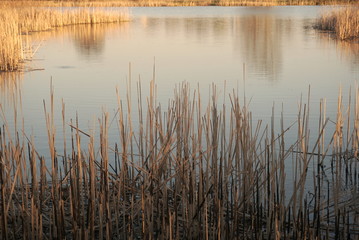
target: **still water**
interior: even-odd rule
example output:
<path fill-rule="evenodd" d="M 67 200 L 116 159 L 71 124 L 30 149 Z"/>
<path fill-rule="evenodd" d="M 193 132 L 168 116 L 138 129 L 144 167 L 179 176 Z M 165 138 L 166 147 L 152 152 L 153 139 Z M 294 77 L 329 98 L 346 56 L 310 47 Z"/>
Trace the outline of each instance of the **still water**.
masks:
<path fill-rule="evenodd" d="M 157 86 L 157 101 L 166 104 L 173 95 L 174 87 L 183 82 L 188 82 L 194 90 L 199 88 L 204 99 L 208 99 L 212 83 L 217 85 L 220 98 L 234 89 L 241 97 L 245 96 L 255 119 L 262 119 L 268 122 L 272 113 L 273 103 L 279 112 L 283 105 L 285 120 L 287 125 L 294 121 L 298 112 L 298 103 L 302 95 L 305 99 L 310 85 L 313 121 L 317 124 L 316 120 L 320 98 L 327 99 L 327 115 L 334 117 L 338 93 L 341 85 L 345 97 L 350 87 L 354 87 L 359 78 L 359 43 L 336 42 L 328 33 L 322 33 L 313 29 L 313 25 L 322 12 L 332 9 L 329 7 L 307 6 L 290 6 L 286 7 L 201 7 L 129 8 L 133 20 L 128 23 L 70 27 L 50 32 L 34 34 L 30 37 L 35 46 L 40 46 L 31 63 L 31 68 L 40 70 L 25 73 L 18 81 L 1 80 L 1 94 L 0 103 L 3 105 L 5 116 L 9 124 L 13 124 L 13 104 L 21 104 L 22 111 L 18 110 L 18 114 L 25 119 L 24 124 L 27 135 L 33 135 L 38 147 L 46 149 L 47 137 L 43 103 L 44 99 L 49 109 L 51 81 L 55 94 L 55 121 L 58 131 L 62 132 L 61 101 L 66 105 L 66 122 L 78 116 L 80 129 L 90 131 L 97 122 L 103 111 L 108 111 L 112 120 L 118 107 L 116 91 L 125 99 L 130 78 L 134 99 L 136 84 L 141 78 L 143 98 L 148 94 L 149 83 L 154 75 Z M 110 132 L 110 142 L 117 142 L 118 134 Z M 15 96 L 11 95 L 14 91 L 19 93 Z"/>

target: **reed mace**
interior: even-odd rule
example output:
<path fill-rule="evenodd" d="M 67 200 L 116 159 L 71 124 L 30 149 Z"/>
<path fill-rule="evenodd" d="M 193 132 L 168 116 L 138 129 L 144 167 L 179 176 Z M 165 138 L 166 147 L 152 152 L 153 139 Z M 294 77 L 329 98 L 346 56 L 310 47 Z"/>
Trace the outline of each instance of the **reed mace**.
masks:
<path fill-rule="evenodd" d="M 204 107 L 199 88 L 193 92 L 187 83 L 178 85 L 165 111 L 156 98 L 156 83 L 152 80 L 148 98 L 144 99 L 140 80 L 137 85 L 137 109 L 133 110 L 130 77 L 127 96 L 122 99 L 118 92 L 117 124 L 119 133 L 118 144 L 109 144 L 110 116 L 105 112 L 99 120 L 99 141 L 94 132 L 88 133 L 80 128 L 77 119 L 66 124 L 65 107 L 62 103 L 62 132 L 64 136 L 63 155 L 55 149 L 60 146 L 54 122 L 57 110 L 54 104 L 54 93 L 51 87 L 50 107 L 44 101 L 44 108 L 50 153 L 44 156 L 36 150 L 32 137 L 28 138 L 24 131 L 12 133 L 1 107 L 1 117 L 4 123 L 0 130 L 0 206 L 1 210 L 0 235 L 2 239 L 47 239 L 51 238 L 102 239 L 184 239 L 332 239 L 355 239 L 359 238 L 358 225 L 358 155 L 359 89 L 355 93 L 353 107 L 344 108 L 343 97 L 339 93 L 337 119 L 326 118 L 325 100 L 321 100 L 317 131 L 310 131 L 310 90 L 306 101 L 300 100 L 297 120 L 286 127 L 283 111 L 278 120 L 274 105 L 270 125 L 262 126 L 262 121 L 253 124 L 252 115 L 247 106 L 242 104 L 235 92 L 225 95 L 221 107 L 217 88 L 213 84 L 208 105 Z M 286 135 L 291 131 L 297 131 L 297 139 L 290 143 Z M 69 150 L 66 142 L 66 136 L 69 131 L 71 141 Z"/>

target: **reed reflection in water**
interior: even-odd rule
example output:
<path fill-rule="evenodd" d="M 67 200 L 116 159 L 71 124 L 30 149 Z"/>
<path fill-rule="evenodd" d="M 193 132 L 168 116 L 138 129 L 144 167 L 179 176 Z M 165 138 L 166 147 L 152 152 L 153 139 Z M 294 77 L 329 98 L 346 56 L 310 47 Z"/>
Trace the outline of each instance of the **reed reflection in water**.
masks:
<path fill-rule="evenodd" d="M 199 83 L 201 88 L 206 88 L 213 83 L 220 89 L 236 89 L 242 92 L 242 75 L 246 78 L 246 95 L 253 99 L 250 103 L 256 118 L 269 120 L 273 102 L 279 103 L 285 102 L 285 116 L 288 121 L 296 119 L 297 100 L 301 93 L 305 93 L 310 84 L 314 98 L 336 96 L 338 89 L 339 81 L 347 79 L 350 84 L 355 76 L 347 69 L 346 60 L 342 61 L 335 56 L 335 48 L 318 43 L 316 32 L 311 28 L 303 28 L 315 20 L 312 15 L 296 16 L 287 12 L 303 10 L 307 13 L 307 9 L 297 8 L 268 8 L 258 11 L 253 8 L 201 8 L 207 14 L 190 12 L 187 8 L 168 8 L 161 14 L 158 9 L 135 16 L 131 23 L 68 27 L 50 32 L 32 34 L 47 40 L 36 57 L 44 60 L 30 63 L 46 69 L 26 76 L 23 89 L 24 109 L 29 126 L 38 120 L 30 116 L 43 114 L 42 102 L 48 95 L 48 87 L 51 78 L 56 89 L 57 96 L 69 105 L 67 108 L 69 116 L 81 116 L 80 125 L 88 126 L 88 120 L 99 114 L 98 110 L 104 106 L 110 110 L 116 109 L 114 89 L 118 86 L 121 94 L 125 95 L 124 81 L 132 75 L 133 82 L 139 75 L 146 90 L 154 74 L 158 88 L 158 101 L 165 104 L 177 83 L 186 80 L 194 87 Z M 203 91 L 204 100 L 209 98 L 207 91 Z M 336 109 L 332 98 L 327 101 Z M 154 57 L 157 70 L 153 73 Z M 243 62 L 247 70 L 243 75 Z M 132 67 L 129 74 L 129 61 Z M 26 109 L 35 108 L 32 112 Z M 326 86 L 324 94 L 322 86 Z"/>
<path fill-rule="evenodd" d="M 86 59 L 94 57 L 96 58 L 102 55 L 103 51 L 105 47 L 105 41 L 107 35 L 119 30 L 119 26 L 112 24 L 102 24 L 100 25 L 83 25 L 76 28 L 71 28 L 71 36 L 73 39 L 74 44 L 79 54 Z"/>
<path fill-rule="evenodd" d="M 328 48 L 332 48 L 336 49 L 337 53 L 338 56 L 347 63 L 353 73 L 354 72 L 359 73 L 359 42 L 351 41 L 341 41 L 337 40 L 333 34 L 326 32 L 319 32 L 318 35 L 318 41 L 321 46 L 324 46 Z"/>
<path fill-rule="evenodd" d="M 336 44 L 338 51 L 338 52 L 342 58 L 346 60 L 350 66 L 352 71 L 355 72 L 359 73 L 359 67 L 358 69 L 359 63 L 359 42 L 338 41 L 331 39 L 332 42 L 333 40 L 335 45 Z"/>
<path fill-rule="evenodd" d="M 292 27 L 288 27 L 286 26 L 292 23 L 283 19 L 276 19 L 272 16 L 268 15 L 255 15 L 236 19 L 235 20 L 235 26 L 236 34 L 235 36 L 236 42 L 239 46 L 235 46 L 236 50 L 242 55 L 243 61 L 247 64 L 251 71 L 263 76 L 272 81 L 277 80 L 280 73 L 281 74 L 283 57 L 282 48 L 283 35 L 290 36 Z"/>
<path fill-rule="evenodd" d="M 287 39 L 282 36 L 290 36 L 292 29 L 291 27 L 292 21 L 285 19 L 279 19 L 269 15 L 262 14 L 262 15 L 226 17 L 217 17 L 203 18 L 199 17 L 183 18 L 150 18 L 142 17 L 140 20 L 142 26 L 148 35 L 156 36 L 165 34 L 168 39 L 180 38 L 185 38 L 189 43 L 193 43 L 210 45 L 214 48 L 219 47 L 223 47 L 221 43 L 226 42 L 230 42 L 232 51 L 236 54 L 235 58 L 240 62 L 246 63 L 253 73 L 260 76 L 264 76 L 271 81 L 277 79 L 282 69 L 283 54 L 282 51 L 283 46 L 282 41 Z"/>
<path fill-rule="evenodd" d="M 126 35 L 128 31 L 128 23 L 125 22 L 120 24 L 116 23 L 88 24 L 68 26 L 64 27 L 51 31 L 37 32 L 30 35 L 30 41 L 37 45 L 41 42 L 45 42 L 52 39 L 62 38 L 65 39 L 71 39 L 71 41 L 74 45 L 77 52 L 84 60 L 95 59 L 101 58 L 106 44 L 106 38 L 113 38 L 113 34 L 119 34 Z"/>
<path fill-rule="evenodd" d="M 100 55 L 103 50 L 105 42 L 105 36 L 107 29 L 104 28 L 100 26 L 100 27 L 96 25 L 85 25 L 78 28 L 77 29 L 77 30 L 73 32 L 73 37 L 76 48 L 82 56 Z"/>
<path fill-rule="evenodd" d="M 21 83 L 24 77 L 24 73 L 19 71 L 14 71 L 16 72 L 0 72 L 0 106 L 4 107 L 10 105 L 8 106 L 16 105 L 16 103 L 19 99 L 19 97 L 21 89 Z"/>
<path fill-rule="evenodd" d="M 350 65 L 353 71 L 359 72 L 359 67 L 358 69 L 359 63 L 359 42 L 353 43 L 347 42 L 343 41 L 345 42 L 339 42 L 338 45 L 344 55 L 349 59 Z"/>

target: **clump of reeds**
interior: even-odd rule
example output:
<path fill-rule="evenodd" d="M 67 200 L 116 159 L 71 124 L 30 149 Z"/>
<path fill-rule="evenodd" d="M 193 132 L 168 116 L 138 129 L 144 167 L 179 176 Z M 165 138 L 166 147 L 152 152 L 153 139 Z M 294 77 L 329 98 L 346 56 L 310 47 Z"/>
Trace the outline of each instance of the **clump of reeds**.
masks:
<path fill-rule="evenodd" d="M 23 58 L 22 45 L 22 41 L 21 36 L 19 31 L 19 27 L 18 18 L 14 11 L 8 11 L 0 10 L 0 43 L 1 41 L 0 48 L 0 71 L 11 71 L 16 69 L 19 65 Z"/>
<path fill-rule="evenodd" d="M 11 106 L 14 100 L 18 94 L 21 88 L 21 83 L 23 79 L 23 72 L 15 71 L 11 71 L 13 72 L 0 72 L 0 101 L 4 104 L 8 104 Z"/>
<path fill-rule="evenodd" d="M 123 12 L 105 11 L 98 8 L 81 8 L 66 10 L 43 9 L 39 8 L 31 8 L 27 9 L 22 9 L 19 13 L 19 27 L 22 32 L 40 31 L 52 29 L 57 27 L 61 27 L 71 25 L 86 24 L 109 23 L 113 23 L 128 20 L 128 16 Z"/>
<path fill-rule="evenodd" d="M 23 6 L 58 7 L 66 6 L 67 7 L 132 7 L 136 6 L 145 7 L 168 6 L 237 6 L 272 6 L 295 5 L 318 5 L 341 4 L 355 3 L 355 0 L 135 0 L 109 0 L 105 1 L 93 0 L 81 0 L 75 1 L 71 0 L 63 1 L 37 1 L 12 0 L 8 1 L 1 1 L 0 5 L 7 6 L 11 5 L 14 6 Z"/>
<path fill-rule="evenodd" d="M 312 131 L 309 125 L 310 113 L 310 101 L 299 104 L 297 121 L 285 127 L 283 116 L 278 118 L 279 124 L 278 130 L 274 113 L 270 124 L 263 127 L 261 121 L 253 123 L 251 113 L 234 92 L 219 105 L 216 85 L 212 89 L 211 100 L 205 105 L 202 101 L 200 91 L 192 91 L 188 84 L 179 85 L 165 111 L 157 101 L 155 83 L 151 82 L 150 93 L 145 102 L 142 95 L 141 84 L 137 85 L 137 108 L 133 109 L 130 83 L 126 97 L 118 96 L 117 122 L 119 134 L 117 143 L 110 143 L 108 138 L 110 122 L 108 112 L 99 119 L 99 136 L 82 130 L 76 121 L 67 122 L 65 104 L 62 104 L 61 117 L 63 121 L 62 131 L 57 132 L 54 123 L 57 113 L 52 90 L 50 104 L 44 104 L 49 154 L 38 152 L 31 136 L 27 136 L 24 130 L 12 132 L 0 104 L 0 114 L 3 124 L 0 130 L 0 235 L 1 239 L 44 239 L 48 238 L 69 239 L 286 239 L 358 239 L 358 199 L 359 89 L 355 95 L 355 105 L 345 108 L 340 94 L 338 101 L 338 111 L 336 119 L 327 119 L 325 112 L 325 101 L 320 102 L 320 114 L 317 131 Z M 297 132 L 297 138 L 290 143 L 286 137 L 291 128 Z M 59 134 L 65 140 L 57 143 Z M 329 134 L 330 141 L 326 141 L 325 134 Z M 314 144 L 309 143 L 314 138 Z"/>
<path fill-rule="evenodd" d="M 106 11 L 95 8 L 82 8 L 69 10 L 57 9 L 31 8 L 5 8 L 0 10 L 0 38 L 1 42 L 0 49 L 0 71 L 11 71 L 18 70 L 26 59 L 31 57 L 32 54 L 28 55 L 24 54 L 25 50 L 23 46 L 23 35 L 30 33 L 28 32 L 50 30 L 59 27 L 71 25 L 86 24 L 109 23 L 119 22 L 128 20 L 129 17 L 127 13 L 123 12 Z"/>
<path fill-rule="evenodd" d="M 351 7 L 347 7 L 343 9 L 333 11 L 329 13 L 323 14 L 319 19 L 316 24 L 316 28 L 327 31 L 332 31 L 338 39 L 345 40 L 351 40 L 359 38 L 359 6 L 353 6 Z"/>

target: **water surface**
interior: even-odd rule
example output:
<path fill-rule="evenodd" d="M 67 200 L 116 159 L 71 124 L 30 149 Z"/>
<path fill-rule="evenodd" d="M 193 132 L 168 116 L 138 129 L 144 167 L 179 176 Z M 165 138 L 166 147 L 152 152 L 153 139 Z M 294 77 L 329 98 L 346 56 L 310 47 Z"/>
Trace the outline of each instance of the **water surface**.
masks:
<path fill-rule="evenodd" d="M 331 8 L 314 6 L 289 6 L 285 7 L 195 7 L 129 8 L 133 18 L 131 22 L 120 24 L 87 25 L 64 28 L 60 30 L 38 34 L 33 34 L 34 44 L 41 44 L 30 67 L 45 70 L 25 73 L 20 81 L 11 83 L 1 80 L 1 102 L 5 109 L 5 115 L 9 123 L 13 122 L 12 104 L 14 99 L 9 92 L 21 91 L 22 112 L 26 132 L 35 136 L 35 141 L 46 150 L 47 138 L 45 128 L 43 100 L 49 105 L 51 81 L 55 92 L 55 122 L 60 132 L 62 124 L 61 111 L 61 100 L 66 103 L 66 122 L 78 116 L 79 126 L 86 131 L 93 129 L 104 110 L 113 118 L 118 107 L 116 89 L 125 100 L 129 78 L 135 99 L 136 82 L 141 79 L 144 98 L 148 93 L 149 83 L 155 75 L 158 102 L 166 105 L 169 98 L 173 97 L 175 86 L 185 81 L 195 89 L 199 88 L 204 99 L 208 99 L 211 83 L 218 86 L 220 99 L 233 89 L 244 99 L 244 92 L 255 119 L 263 119 L 268 123 L 272 112 L 272 105 L 276 106 L 276 118 L 283 106 L 286 125 L 295 121 L 301 96 L 305 99 L 310 85 L 313 122 L 317 126 L 319 99 L 327 98 L 327 114 L 334 118 L 338 92 L 341 85 L 346 97 L 349 87 L 354 87 L 359 77 L 359 47 L 358 43 L 337 42 L 327 33 L 322 33 L 313 29 L 313 25 L 320 14 Z M 110 142 L 117 142 L 118 134 L 110 132 Z"/>

